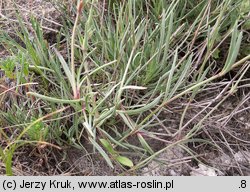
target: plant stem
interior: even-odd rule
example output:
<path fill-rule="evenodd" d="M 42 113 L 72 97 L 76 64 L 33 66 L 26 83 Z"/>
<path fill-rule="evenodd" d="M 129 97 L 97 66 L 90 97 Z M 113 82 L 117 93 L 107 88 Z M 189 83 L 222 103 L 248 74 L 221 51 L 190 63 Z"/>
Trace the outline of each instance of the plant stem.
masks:
<path fill-rule="evenodd" d="M 76 32 L 77 26 L 79 19 L 81 11 L 83 7 L 83 1 L 80 1 L 77 7 L 78 7 L 77 12 L 77 13 L 74 25 L 72 32 L 71 45 L 71 68 L 73 83 L 72 87 L 73 91 L 74 99 L 78 99 L 80 98 L 79 91 L 80 90 L 77 90 L 75 74 L 75 70 L 74 55 L 74 48 Z"/>

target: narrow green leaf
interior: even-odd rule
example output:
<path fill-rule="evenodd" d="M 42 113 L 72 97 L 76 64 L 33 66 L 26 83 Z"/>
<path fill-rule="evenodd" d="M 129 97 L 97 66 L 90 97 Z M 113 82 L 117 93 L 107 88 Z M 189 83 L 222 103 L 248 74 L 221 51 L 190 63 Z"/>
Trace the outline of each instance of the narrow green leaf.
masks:
<path fill-rule="evenodd" d="M 97 126 L 101 126 L 103 123 L 104 122 L 112 116 L 114 115 L 115 111 L 115 107 L 113 107 L 109 109 L 104 109 L 100 115 L 99 117 L 94 120 L 94 124 Z"/>
<path fill-rule="evenodd" d="M 120 113 L 118 112 L 120 116 L 123 120 L 123 123 L 129 127 L 132 131 L 134 130 L 136 126 L 135 122 L 131 119 L 125 114 L 124 113 Z"/>
<path fill-rule="evenodd" d="M 75 103 L 80 102 L 85 100 L 85 98 L 78 99 L 74 100 L 73 99 L 71 100 L 61 99 L 50 97 L 36 93 L 32 92 L 28 92 L 25 94 L 37 97 L 42 99 L 45 100 L 56 103 L 67 103 L 67 104 L 71 103 Z"/>
<path fill-rule="evenodd" d="M 109 140 L 116 145 L 121 147 L 125 149 L 127 149 L 129 148 L 124 145 L 126 144 L 122 144 L 124 143 L 118 141 L 111 136 L 109 135 L 110 134 L 105 131 L 106 130 L 100 129 L 101 132 L 106 135 Z"/>
<path fill-rule="evenodd" d="M 74 89 L 75 85 L 75 79 L 73 79 L 73 76 L 70 70 L 68 65 L 61 54 L 59 53 L 61 52 L 57 51 L 58 50 L 54 48 L 54 50 L 57 56 L 60 61 L 60 63 L 61 63 L 65 73 L 73 89 Z"/>
<path fill-rule="evenodd" d="M 94 138 L 95 137 L 92 129 L 91 125 L 88 124 L 90 123 L 84 122 L 83 123 L 83 124 L 89 134 Z"/>
<path fill-rule="evenodd" d="M 104 68 L 115 63 L 116 61 L 117 63 L 117 60 L 113 60 L 115 61 L 112 61 L 101 66 L 97 68 L 90 72 L 89 72 L 88 76 L 90 76 L 95 73 Z M 83 77 L 78 86 L 81 87 L 84 81 L 87 80 L 87 76 L 86 76 L 84 77 Z"/>
<path fill-rule="evenodd" d="M 115 152 L 112 146 L 109 141 L 108 141 L 105 139 L 100 139 L 100 141 L 105 148 L 110 154 L 114 155 L 115 153 Z"/>
<path fill-rule="evenodd" d="M 144 90 L 148 88 L 146 87 L 139 86 L 127 85 L 129 86 L 125 86 L 121 89 L 123 90 L 127 89 L 138 90 Z"/>
<path fill-rule="evenodd" d="M 134 166 L 133 162 L 128 158 L 124 156 L 117 156 L 115 159 L 120 163 L 123 165 L 124 165 L 131 168 L 132 167 Z"/>
<path fill-rule="evenodd" d="M 142 113 L 151 109 L 156 106 L 159 102 L 162 96 L 162 94 L 160 95 L 151 102 L 142 107 L 137 109 L 124 111 L 122 110 L 117 110 L 118 113 L 123 114 L 133 115 Z"/>
<path fill-rule="evenodd" d="M 178 56 L 178 47 L 175 52 L 174 58 L 171 68 L 170 72 L 168 77 L 167 84 L 165 92 L 165 98 L 163 99 L 166 99 L 169 94 L 171 86 L 171 85 L 173 82 L 173 77 L 175 70 L 176 65 Z"/>
<path fill-rule="evenodd" d="M 93 145 L 100 153 L 106 161 L 111 168 L 115 168 L 114 167 L 112 163 L 111 160 L 106 153 L 99 144 L 90 137 L 89 136 L 89 140 Z"/>
<path fill-rule="evenodd" d="M 140 133 L 137 134 L 137 135 L 140 142 L 144 149 L 152 155 L 153 153 L 154 155 L 154 151 L 153 150 L 148 144 Z"/>

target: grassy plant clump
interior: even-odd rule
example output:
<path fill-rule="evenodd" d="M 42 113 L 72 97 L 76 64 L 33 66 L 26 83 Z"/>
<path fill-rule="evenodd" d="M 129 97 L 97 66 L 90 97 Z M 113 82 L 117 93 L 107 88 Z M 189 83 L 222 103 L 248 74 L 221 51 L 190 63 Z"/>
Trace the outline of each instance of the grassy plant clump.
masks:
<path fill-rule="evenodd" d="M 54 4 L 61 13 L 60 19 L 61 27 L 50 43 L 46 37 L 47 29 L 43 28 L 41 21 L 31 14 L 27 24 L 18 8 L 16 13 L 17 23 L 11 23 L 13 31 L 11 34 L 1 29 L 0 34 L 0 44 L 10 55 L 6 58 L 0 58 L 0 70 L 4 73 L 3 80 L 14 82 L 13 86 L 1 84 L 0 91 L 0 137 L 4 142 L 0 148 L 0 158 L 5 164 L 7 174 L 12 175 L 12 162 L 13 156 L 18 148 L 27 144 L 37 147 L 44 146 L 63 149 L 63 146 L 73 146 L 81 150 L 86 148 L 85 143 L 90 142 L 94 150 L 86 149 L 100 154 L 112 169 L 116 163 L 127 171 L 132 171 L 144 166 L 159 155 L 173 146 L 180 146 L 195 158 L 194 152 L 188 147 L 190 143 L 198 142 L 216 145 L 211 141 L 198 138 L 204 128 L 204 123 L 218 108 L 229 94 L 234 94 L 249 68 L 250 52 L 242 52 L 242 46 L 249 46 L 244 43 L 245 33 L 249 28 L 249 16 L 247 12 L 250 5 L 244 0 L 222 0 L 218 1 L 208 0 L 191 1 L 187 0 L 168 1 L 164 0 L 138 0 L 118 1 L 78 0 L 76 4 L 67 2 L 65 5 L 54 0 Z M 201 112 L 205 112 L 202 118 L 187 120 L 188 113 L 197 97 L 216 81 L 222 81 L 225 76 L 236 70 L 243 72 L 234 76 L 233 81 L 224 87 L 224 95 L 218 94 L 217 99 L 208 103 Z M 182 106 L 177 128 L 172 128 L 164 124 L 168 113 L 175 113 L 171 109 L 175 102 L 189 103 Z M 160 149 L 156 149 L 153 144 L 159 142 L 165 143 Z M 141 160 L 134 162 L 132 155 Z"/>

